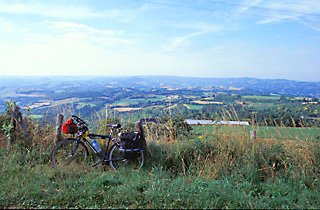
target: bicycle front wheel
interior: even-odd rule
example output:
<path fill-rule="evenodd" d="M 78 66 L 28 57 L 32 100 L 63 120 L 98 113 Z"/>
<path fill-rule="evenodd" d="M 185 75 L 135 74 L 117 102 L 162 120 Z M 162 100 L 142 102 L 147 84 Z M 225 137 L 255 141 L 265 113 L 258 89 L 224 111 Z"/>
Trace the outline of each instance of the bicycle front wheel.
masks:
<path fill-rule="evenodd" d="M 128 152 L 122 151 L 120 150 L 120 146 L 116 144 L 115 144 L 111 147 L 109 155 L 109 163 L 112 169 L 114 170 L 118 169 L 122 167 L 128 167 L 128 166 L 135 169 L 138 169 L 142 167 L 144 163 L 144 154 L 143 150 L 131 152 L 132 151 Z"/>
<path fill-rule="evenodd" d="M 53 167 L 59 167 L 68 165 L 72 164 L 73 165 L 81 165 L 85 164 L 86 161 L 88 156 L 88 151 L 86 146 L 80 141 L 76 139 L 68 139 L 58 142 L 58 143 L 53 149 L 51 153 L 51 163 Z"/>

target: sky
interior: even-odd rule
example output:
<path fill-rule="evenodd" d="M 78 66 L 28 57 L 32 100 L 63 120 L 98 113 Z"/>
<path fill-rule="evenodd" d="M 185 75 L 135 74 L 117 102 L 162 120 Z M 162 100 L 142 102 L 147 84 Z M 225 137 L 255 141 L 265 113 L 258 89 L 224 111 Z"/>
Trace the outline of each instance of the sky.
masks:
<path fill-rule="evenodd" d="M 320 0 L 80 0 L 0 0 L 0 76 L 10 75 L 27 76 L 54 76 L 123 76 L 146 75 L 164 75 L 210 77 L 252 77 L 270 79 L 289 79 L 303 81 L 320 81 Z"/>

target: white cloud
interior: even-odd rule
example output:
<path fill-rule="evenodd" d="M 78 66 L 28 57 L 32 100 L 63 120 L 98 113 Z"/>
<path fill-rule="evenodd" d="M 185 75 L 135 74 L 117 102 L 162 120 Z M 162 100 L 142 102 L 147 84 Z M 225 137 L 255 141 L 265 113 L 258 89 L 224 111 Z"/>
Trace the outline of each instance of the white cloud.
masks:
<path fill-rule="evenodd" d="M 127 9 L 123 5 L 121 9 L 100 9 L 95 7 L 91 7 L 86 5 L 74 4 L 70 1 L 65 1 L 68 3 L 60 4 L 54 1 L 50 3 L 46 1 L 28 1 L 20 1 L 20 3 L 16 3 L 8 1 L 0 1 L 0 14 L 29 15 L 42 17 L 51 18 L 62 20 L 72 20 L 91 19 L 95 19 L 108 18 L 118 22 L 125 23 L 131 22 L 138 16 L 149 10 L 153 10 L 161 8 L 161 6 L 156 6 L 152 4 L 148 3 L 144 3 L 139 6 Z"/>
<path fill-rule="evenodd" d="M 62 18 L 84 18 L 101 17 L 102 15 L 98 13 L 91 11 L 88 7 L 73 6 L 69 6 L 63 5 L 65 6 L 49 5 L 43 4 L 38 2 L 30 4 L 23 3 L 11 4 L 7 2 L 5 4 L 4 2 L 0 2 L 0 13 L 19 14 L 35 15 L 47 17 Z"/>
<path fill-rule="evenodd" d="M 318 16 L 320 15 L 320 0 L 280 0 L 246 0 L 237 8 L 236 13 L 238 15 L 252 15 L 260 17 L 260 16 L 264 18 L 258 21 L 257 20 L 257 24 L 268 24 L 277 23 L 285 21 L 292 21 L 303 25 L 309 28 L 314 30 L 319 31 L 319 20 Z M 316 16 L 316 22 L 314 20 Z"/>
<path fill-rule="evenodd" d="M 7 37 L 0 39 L 0 55 L 1 59 L 0 66 L 0 74 L 27 75 L 79 75 L 84 74 L 86 75 L 99 73 L 102 74 L 108 74 L 108 68 L 120 70 L 116 67 L 122 65 L 124 59 L 118 59 L 115 54 L 120 55 L 136 41 L 129 37 L 121 30 L 103 29 L 76 22 L 60 21 L 42 21 L 41 30 L 17 34 L 19 41 L 15 42 L 9 42 Z M 0 25 L 6 22 L 0 18 Z"/>
<path fill-rule="evenodd" d="M 274 1 L 266 1 L 266 3 L 264 7 L 272 11 L 282 12 L 287 13 L 294 13 L 302 15 L 315 14 L 319 14 L 320 10 L 320 5 L 318 0 L 306 0 L 302 1 L 298 0 L 282 1 L 276 1 L 272 0 Z"/>
<path fill-rule="evenodd" d="M 96 28 L 83 24 L 73 22 L 59 21 L 44 21 L 44 23 L 48 28 L 60 33 L 61 33 L 60 37 L 73 37 L 74 39 L 93 42 L 99 45 L 111 45 L 120 47 L 124 45 L 129 45 L 134 43 L 134 40 L 125 36 L 123 32 L 119 30 L 105 29 L 100 29 Z M 51 35 L 47 36 L 47 37 L 51 38 Z M 58 37 L 52 37 L 55 38 L 60 38 Z"/>
<path fill-rule="evenodd" d="M 113 30 L 101 29 L 95 28 L 85 24 L 73 22 L 61 21 L 45 21 L 43 22 L 48 28 L 60 31 L 69 32 L 73 32 L 77 31 L 78 32 L 82 32 L 90 34 L 98 34 L 110 36 L 113 35 L 120 35 L 122 32 L 119 30 Z"/>
<path fill-rule="evenodd" d="M 260 5 L 259 9 L 263 9 L 265 11 L 264 13 L 267 17 L 257 22 L 259 24 L 267 24 L 280 22 L 285 21 L 293 21 L 301 24 L 309 28 L 314 30 L 319 31 L 320 28 L 318 18 L 314 22 L 314 16 L 320 16 L 320 4 L 319 0 L 308 0 L 300 1 L 296 0 L 284 1 L 279 1 L 271 0 L 267 1 Z"/>
<path fill-rule="evenodd" d="M 14 14 L 27 15 L 32 15 L 46 17 L 62 19 L 77 19 L 100 18 L 116 18 L 120 21 L 127 21 L 133 18 L 130 10 L 115 10 L 115 9 L 103 11 L 94 11 L 93 9 L 86 6 L 81 6 L 72 4 L 66 5 L 57 5 L 46 3 L 40 1 L 36 1 L 19 3 L 6 2 L 0 1 L 0 13 Z"/>
<path fill-rule="evenodd" d="M 189 23 L 179 24 L 175 25 L 175 28 L 194 31 L 186 34 L 182 36 L 172 38 L 170 41 L 169 45 L 164 49 L 167 51 L 172 51 L 182 47 L 188 46 L 192 44 L 192 39 L 204 35 L 221 31 L 224 29 L 223 27 L 218 25 L 208 24 L 204 22 L 191 22 L 193 23 Z"/>
<path fill-rule="evenodd" d="M 237 13 L 240 14 L 244 13 L 253 7 L 257 5 L 263 1 L 264 0 L 247 0 L 243 2 L 238 9 Z"/>
<path fill-rule="evenodd" d="M 293 50 L 289 52 L 284 48 L 275 48 L 271 46 L 263 49 L 246 45 L 235 44 L 219 45 L 207 50 L 179 53 L 171 52 L 170 54 L 159 51 L 147 51 L 131 48 L 114 51 L 109 48 L 101 48 L 94 45 L 81 34 L 74 32 L 56 37 L 39 37 L 39 41 L 21 45 L 17 44 L 8 44 L 4 40 L 0 40 L 0 75 L 74 75 L 115 75 L 119 76 L 138 75 L 146 74 L 151 75 L 171 75 L 225 77 L 234 77 L 243 76 L 283 78 L 298 79 L 319 78 L 317 57 L 320 50 L 315 47 L 313 51 L 306 48 Z M 310 72 L 309 76 L 306 76 L 306 72 Z"/>
<path fill-rule="evenodd" d="M 158 52 L 148 52 L 131 49 L 131 50 L 114 51 L 106 49 L 102 49 L 80 39 L 75 39 L 75 35 L 70 37 L 46 39 L 46 44 L 41 41 L 23 45 L 9 45 L 0 41 L 0 56 L 2 60 L 0 64 L 0 75 L 68 75 L 70 76 L 75 75 L 79 76 L 90 75 L 110 75 L 123 76 L 144 74 L 155 75 L 164 74 L 162 75 L 178 74 L 184 69 L 189 68 L 193 61 L 185 62 L 185 58 L 180 58 L 164 55 Z"/>
<path fill-rule="evenodd" d="M 306 21 L 299 19 L 298 22 L 304 25 L 309 28 L 314 30 L 320 32 L 320 23 L 318 22 Z"/>

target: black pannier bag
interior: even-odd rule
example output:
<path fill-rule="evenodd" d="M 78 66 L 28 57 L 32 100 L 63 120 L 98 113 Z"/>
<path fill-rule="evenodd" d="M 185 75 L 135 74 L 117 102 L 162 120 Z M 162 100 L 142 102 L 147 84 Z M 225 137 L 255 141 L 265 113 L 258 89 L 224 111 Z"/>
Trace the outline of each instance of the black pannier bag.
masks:
<path fill-rule="evenodd" d="M 126 150 L 124 151 L 129 151 L 138 150 L 143 148 L 142 145 L 142 136 L 137 132 L 124 132 L 126 133 L 121 133 L 120 138 L 121 142 L 120 143 L 121 148 L 124 149 Z"/>

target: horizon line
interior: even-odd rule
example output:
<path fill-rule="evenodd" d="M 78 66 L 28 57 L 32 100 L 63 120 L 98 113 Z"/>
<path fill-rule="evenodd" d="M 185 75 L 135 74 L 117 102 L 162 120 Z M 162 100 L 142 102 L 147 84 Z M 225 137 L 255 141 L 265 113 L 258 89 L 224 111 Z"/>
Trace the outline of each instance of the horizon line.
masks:
<path fill-rule="evenodd" d="M 17 77 L 38 78 L 56 77 L 57 78 L 65 77 L 66 79 L 79 78 L 95 78 L 99 77 L 110 78 L 119 78 L 124 77 L 122 78 L 137 77 L 168 77 L 189 78 L 210 79 L 243 79 L 247 78 L 248 79 L 269 80 L 283 80 L 301 82 L 312 82 L 319 83 L 320 81 L 312 80 L 301 80 L 282 78 L 263 78 L 246 76 L 232 77 L 223 77 L 203 76 L 194 76 L 174 75 L 131 75 L 127 76 L 121 75 L 123 76 L 115 75 L 82 75 L 84 76 L 78 75 L 29 75 L 0 75 L 0 80 L 2 76 L 3 77 Z"/>

